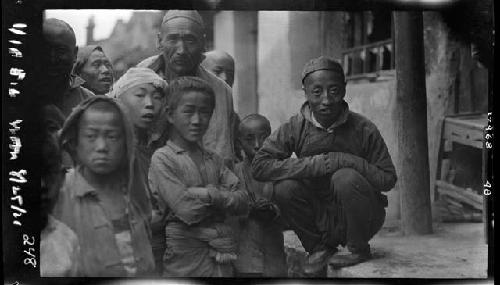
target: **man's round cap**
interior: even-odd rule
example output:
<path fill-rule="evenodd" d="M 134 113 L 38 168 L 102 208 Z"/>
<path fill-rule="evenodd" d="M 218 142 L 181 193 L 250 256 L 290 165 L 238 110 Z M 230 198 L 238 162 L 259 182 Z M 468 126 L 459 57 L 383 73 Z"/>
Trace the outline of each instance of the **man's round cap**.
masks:
<path fill-rule="evenodd" d="M 319 56 L 321 57 L 315 58 L 306 63 L 302 72 L 302 82 L 304 82 L 304 79 L 311 73 L 320 70 L 330 70 L 338 73 L 342 75 L 343 78 L 345 78 L 344 72 L 342 67 L 340 63 L 339 63 L 335 60 L 331 58 L 323 56 Z"/>
<path fill-rule="evenodd" d="M 162 25 L 169 21 L 176 18 L 185 18 L 191 20 L 196 23 L 200 25 L 202 27 L 204 27 L 204 23 L 202 18 L 198 12 L 194 10 L 169 10 L 164 16 L 162 21 Z"/>

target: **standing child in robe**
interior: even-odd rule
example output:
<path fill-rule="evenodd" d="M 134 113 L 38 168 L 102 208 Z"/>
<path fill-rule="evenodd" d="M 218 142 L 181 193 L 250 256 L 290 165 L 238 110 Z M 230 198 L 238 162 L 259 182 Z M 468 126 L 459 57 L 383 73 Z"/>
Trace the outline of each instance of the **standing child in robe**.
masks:
<path fill-rule="evenodd" d="M 80 243 L 81 253 L 81 276 L 93 277 L 98 276 L 128 277 L 150 275 L 154 269 L 154 262 L 150 240 L 150 223 L 151 208 L 145 186 L 137 176 L 134 142 L 134 132 L 125 108 L 116 100 L 103 96 L 95 96 L 83 102 L 75 108 L 65 123 L 60 138 L 62 146 L 72 157 L 76 167 L 67 173 L 57 206 L 60 219 L 74 230 Z"/>
<path fill-rule="evenodd" d="M 283 228 L 279 221 L 279 209 L 270 201 L 272 197 L 272 183 L 265 183 L 255 180 L 252 175 L 251 164 L 254 155 L 261 147 L 264 141 L 271 133 L 270 123 L 263 115 L 252 114 L 243 118 L 239 126 L 239 142 L 245 154 L 244 160 L 236 165 L 235 172 L 247 191 L 251 201 L 249 215 L 238 219 L 239 239 L 238 258 L 235 264 L 237 275 L 241 277 L 287 277 L 287 269 L 284 248 Z"/>
<path fill-rule="evenodd" d="M 159 149 L 153 154 L 149 176 L 150 188 L 154 195 L 158 195 L 158 199 L 161 208 L 170 210 L 165 230 L 167 247 L 163 260 L 163 275 L 169 277 L 229 277 L 233 275 L 232 263 L 236 258 L 236 241 L 230 226 L 225 223 L 226 216 L 246 214 L 248 207 L 248 195 L 240 186 L 238 179 L 224 164 L 224 160 L 216 154 L 205 149 L 202 144 L 202 139 L 208 127 L 215 105 L 215 98 L 213 90 L 204 80 L 194 77 L 181 77 L 170 81 L 167 117 L 171 125 L 170 136 L 165 146 Z"/>
<path fill-rule="evenodd" d="M 134 67 L 127 70 L 114 85 L 112 91 L 107 95 L 119 100 L 128 109 L 127 113 L 134 127 L 137 168 L 136 172 L 138 180 L 140 179 L 146 188 L 148 187 L 148 173 L 151 161 L 151 157 L 154 151 L 165 144 L 166 138 L 156 136 L 155 130 L 156 124 L 161 123 L 157 120 L 163 112 L 166 104 L 167 86 L 167 82 L 150 69 Z M 160 212 L 157 206 L 156 202 L 153 198 L 151 201 L 152 213 L 152 219 L 151 223 L 152 233 L 152 244 L 157 273 L 161 276 L 162 258 L 165 248 L 165 213 Z M 152 198 L 148 189 L 148 195 Z"/>

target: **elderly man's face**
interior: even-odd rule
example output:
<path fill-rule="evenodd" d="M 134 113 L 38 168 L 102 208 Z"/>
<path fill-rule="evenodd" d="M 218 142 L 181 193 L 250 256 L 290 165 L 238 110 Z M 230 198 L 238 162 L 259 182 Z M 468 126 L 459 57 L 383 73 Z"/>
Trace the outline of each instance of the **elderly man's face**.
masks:
<path fill-rule="evenodd" d="M 162 25 L 162 31 L 158 34 L 158 43 L 160 48 L 162 49 L 164 58 L 169 69 L 179 76 L 190 75 L 198 66 L 202 60 L 202 54 L 204 50 L 204 33 L 202 27 L 193 21 L 185 18 L 175 18 Z"/>
<path fill-rule="evenodd" d="M 71 73 L 73 65 L 76 60 L 77 49 L 75 36 L 68 27 L 56 22 L 46 22 L 43 26 L 43 37 L 44 39 L 42 55 L 42 64 L 44 71 L 43 75 L 56 80 L 57 81 L 68 77 Z"/>
<path fill-rule="evenodd" d="M 110 89 L 113 83 L 112 66 L 109 60 L 102 51 L 98 50 L 94 50 L 89 57 L 82 69 L 80 75 L 86 82 L 84 86 L 92 91 L 96 94 L 101 95 L 106 94 Z"/>
<path fill-rule="evenodd" d="M 342 104 L 345 93 L 345 82 L 343 81 L 343 77 L 336 72 L 329 70 L 319 70 L 308 74 L 304 81 L 304 89 L 307 100 L 316 119 L 325 127 L 329 127 L 339 116 L 342 110 Z"/>

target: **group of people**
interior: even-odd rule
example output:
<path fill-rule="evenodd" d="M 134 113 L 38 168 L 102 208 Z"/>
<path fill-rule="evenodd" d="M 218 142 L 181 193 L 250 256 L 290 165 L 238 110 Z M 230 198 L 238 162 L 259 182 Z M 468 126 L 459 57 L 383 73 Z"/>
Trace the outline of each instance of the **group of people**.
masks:
<path fill-rule="evenodd" d="M 234 59 L 224 51 L 204 51 L 204 23 L 197 11 L 171 10 L 165 14 L 157 37 L 158 55 L 145 59 L 115 81 L 111 63 L 100 46 L 77 47 L 74 32 L 68 24 L 58 19 L 46 19 L 43 24 L 44 51 L 40 65 L 42 77 L 38 89 L 43 100 L 42 189 L 41 276 L 48 276 L 287 277 L 287 270 L 283 237 L 283 230 L 293 230 L 309 254 L 304 269 L 309 276 L 325 276 L 327 263 L 337 267 L 354 265 L 370 258 L 369 241 L 384 223 L 387 198 L 383 193 L 393 188 L 396 181 L 395 170 L 386 146 L 376 126 L 361 115 L 350 111 L 344 99 L 346 83 L 341 65 L 331 58 L 320 56 L 307 63 L 301 75 L 306 101 L 298 113 L 272 133 L 270 121 L 260 114 L 252 114 L 240 119 L 233 109 L 232 86 L 234 79 Z M 339 246 L 347 246 L 350 254 L 337 254 Z"/>

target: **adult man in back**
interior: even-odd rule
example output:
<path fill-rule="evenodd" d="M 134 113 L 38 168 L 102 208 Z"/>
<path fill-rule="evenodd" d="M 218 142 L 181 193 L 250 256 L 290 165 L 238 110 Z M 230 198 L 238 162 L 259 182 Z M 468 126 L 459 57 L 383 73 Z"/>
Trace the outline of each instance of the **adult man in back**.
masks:
<path fill-rule="evenodd" d="M 274 181 L 274 198 L 281 211 L 283 218 L 298 236 L 309 255 L 305 268 L 306 273 L 314 274 L 324 269 L 329 260 L 334 267 L 350 266 L 364 261 L 370 258 L 370 247 L 368 242 L 381 227 L 385 218 L 386 196 L 381 193 L 393 188 L 397 179 L 395 169 L 384 141 L 375 125 L 363 116 L 349 110 L 348 105 L 344 100 L 346 89 L 344 73 L 341 64 L 324 56 L 309 61 L 305 66 L 302 75 L 303 88 L 307 101 L 302 107 L 299 113 L 285 123 L 269 137 L 255 157 L 252 164 L 254 178 L 264 181 Z M 351 253 L 346 255 L 335 255 L 338 245 L 346 245 Z M 298 158 L 290 157 L 293 152 Z"/>
<path fill-rule="evenodd" d="M 114 81 L 113 68 L 110 60 L 109 60 L 101 46 L 95 45 L 90 45 L 79 48 L 77 59 L 73 69 L 74 74 L 84 79 L 85 81 L 84 87 L 88 89 L 97 95 L 106 95 L 111 89 Z"/>
<path fill-rule="evenodd" d="M 205 57 L 201 64 L 202 67 L 216 75 L 219 78 L 223 80 L 233 89 L 233 85 L 235 76 L 235 62 L 232 56 L 227 53 L 227 52 L 219 50 L 213 50 L 204 53 Z M 243 151 L 239 143 L 238 134 L 237 136 L 240 120 L 238 114 L 234 113 L 232 121 L 233 126 L 232 127 L 234 138 L 233 142 L 234 146 L 235 158 L 240 161 L 244 160 L 243 159 L 242 152 Z"/>
<path fill-rule="evenodd" d="M 233 136 L 232 122 L 234 114 L 232 92 L 230 87 L 222 80 L 201 66 L 200 65 L 204 58 L 203 54 L 205 43 L 204 23 L 198 12 L 185 10 L 169 10 L 165 15 L 162 22 L 161 27 L 157 40 L 158 48 L 163 52 L 159 55 L 153 56 L 142 61 L 138 66 L 150 68 L 169 82 L 173 79 L 182 76 L 194 76 L 202 78 L 213 88 L 216 98 L 216 106 L 207 131 L 203 139 L 204 147 L 215 152 L 221 156 L 229 166 L 232 164 L 234 154 L 233 145 Z"/>
<path fill-rule="evenodd" d="M 84 100 L 95 95 L 91 91 L 81 86 L 85 81 L 72 73 L 73 66 L 76 60 L 78 49 L 74 32 L 70 25 L 63 21 L 55 18 L 51 18 L 44 21 L 43 26 L 43 50 L 41 54 L 40 73 L 39 87 L 37 91 L 42 95 L 47 103 L 51 103 L 57 106 L 65 116 L 69 115 L 74 107 Z"/>

